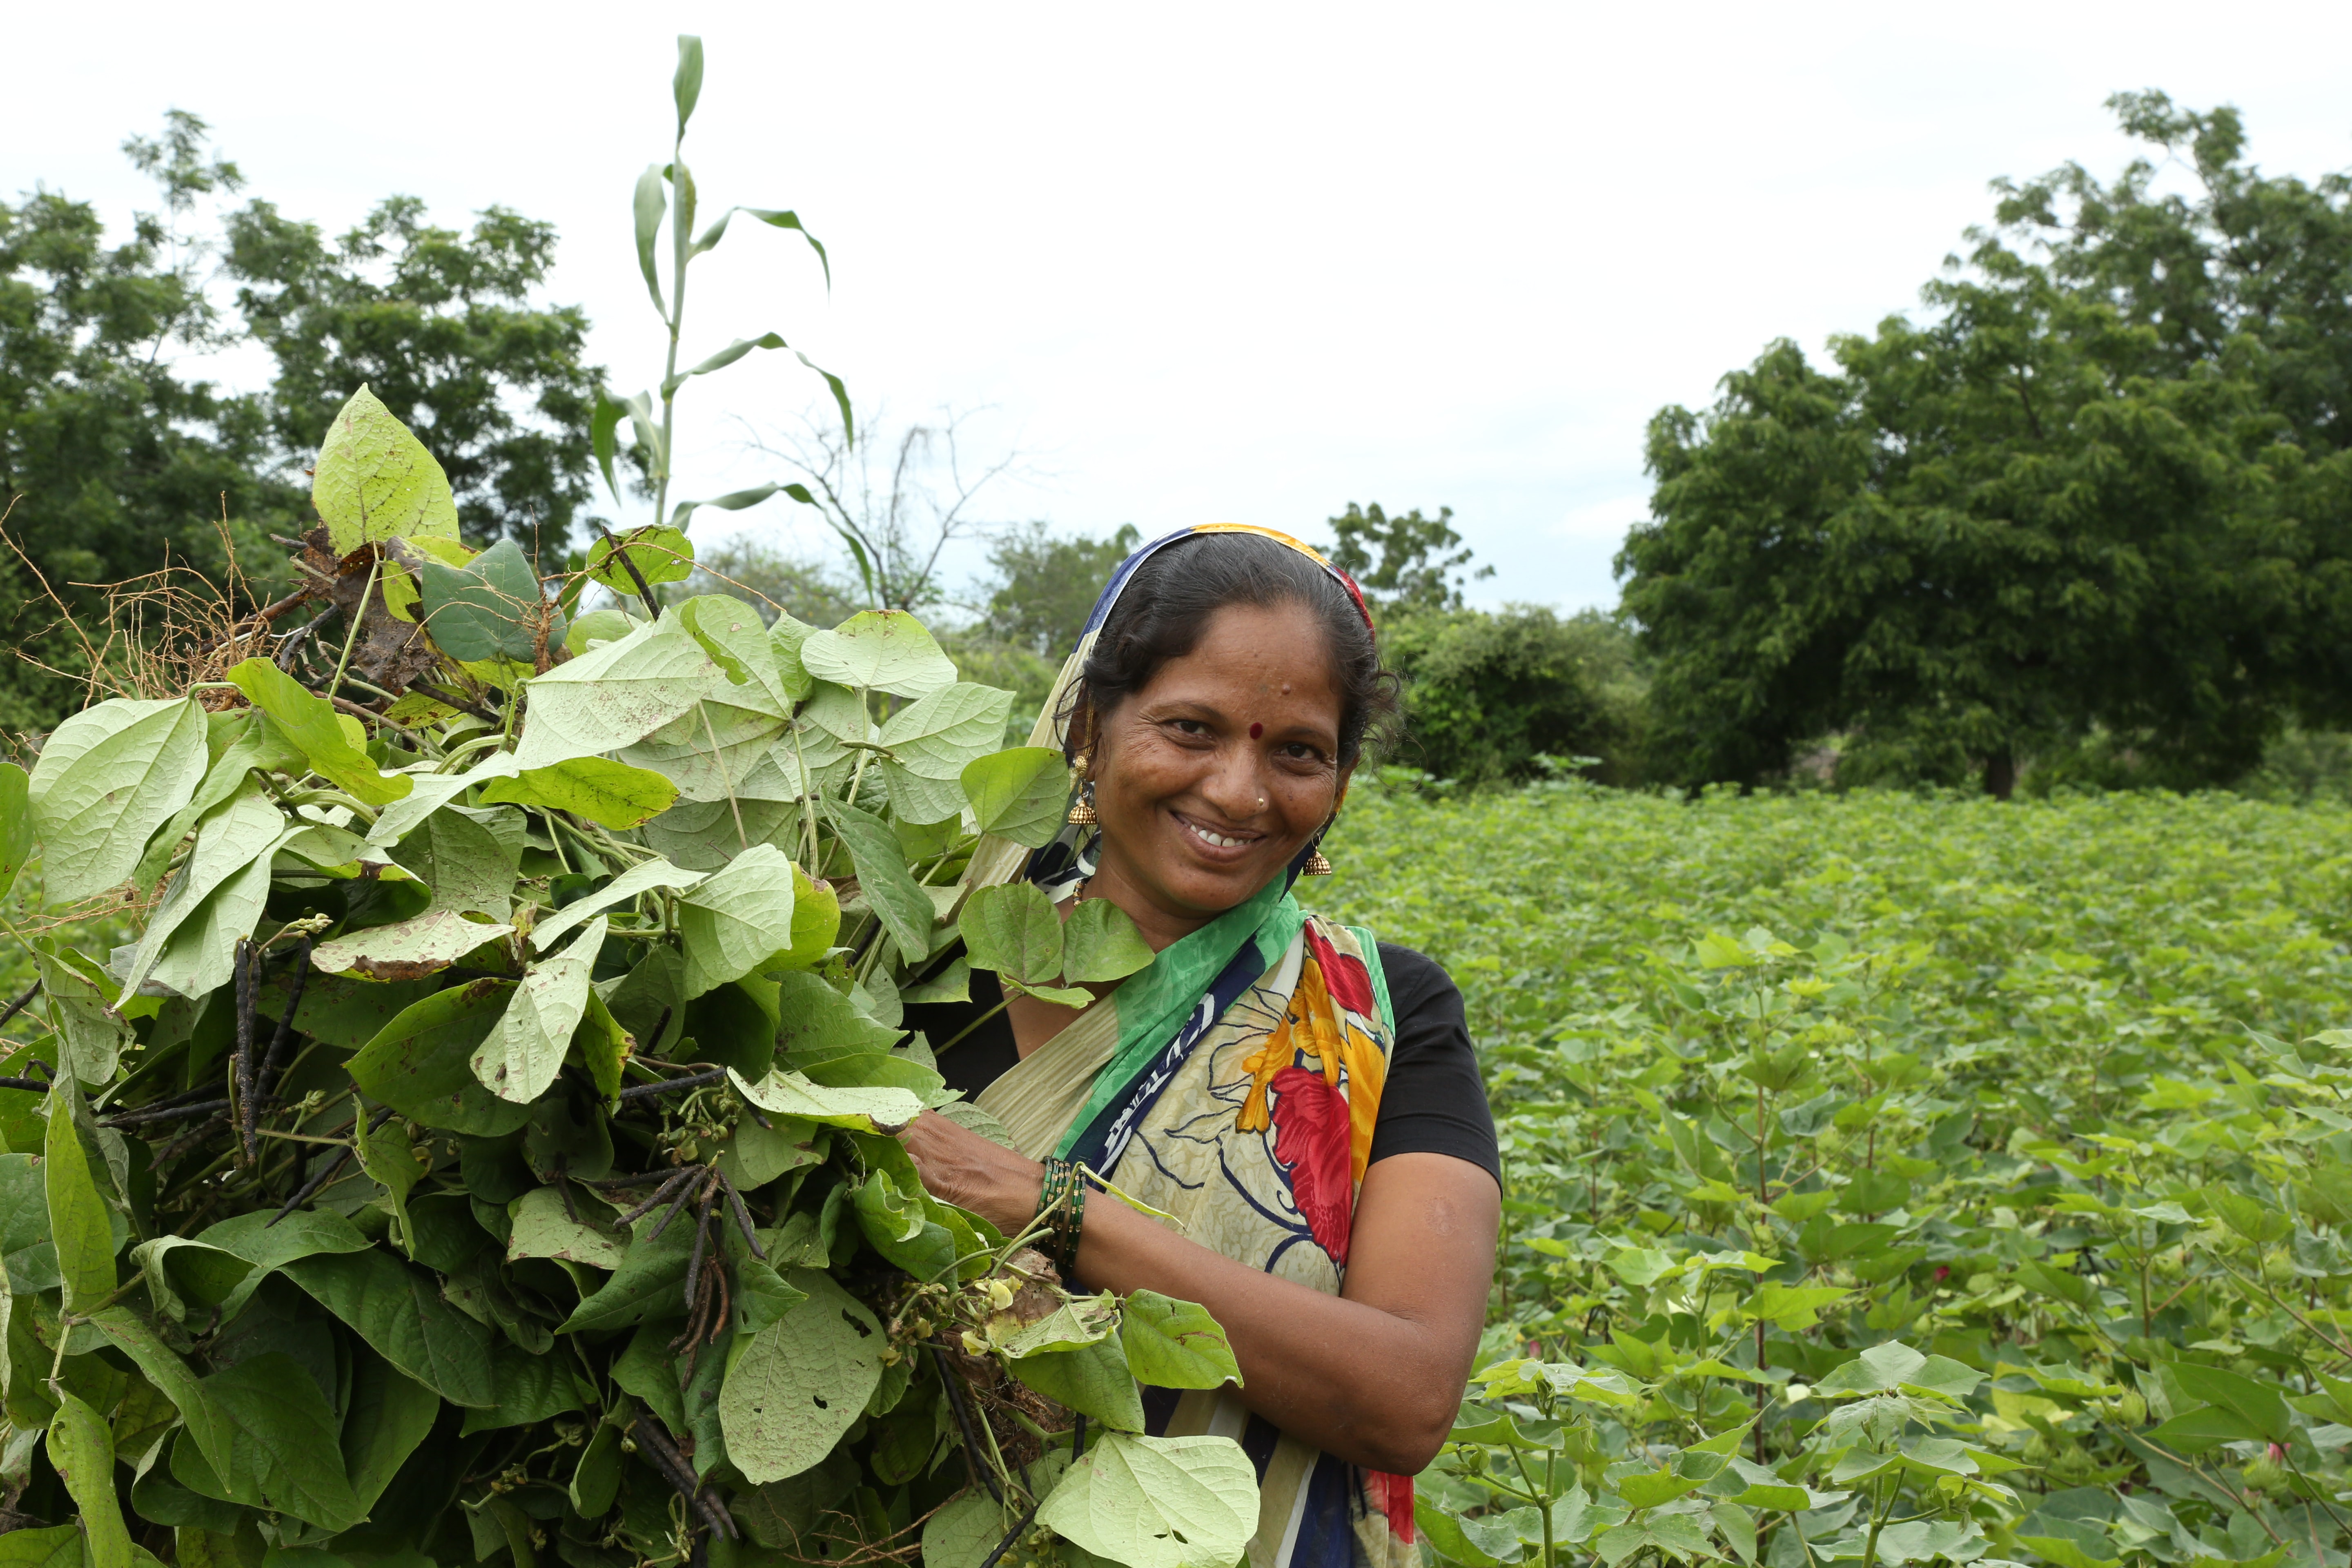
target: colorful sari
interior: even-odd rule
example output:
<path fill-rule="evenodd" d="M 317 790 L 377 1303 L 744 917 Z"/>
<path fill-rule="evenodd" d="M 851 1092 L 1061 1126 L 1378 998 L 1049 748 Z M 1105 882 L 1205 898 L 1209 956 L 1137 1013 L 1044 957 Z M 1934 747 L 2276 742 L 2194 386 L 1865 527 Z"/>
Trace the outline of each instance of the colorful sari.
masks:
<path fill-rule="evenodd" d="M 1055 1152 L 1089 1166 L 1142 1202 L 1173 1215 L 1182 1233 L 1223 1256 L 1333 1295 L 1339 1293 L 1395 1029 L 1372 936 L 1303 910 L 1289 892 L 1307 854 L 1255 896 L 1158 953 L 1154 962 L 998 1079 L 978 1098 L 1033 1159 Z M 1247 1552 L 1251 1568 L 1389 1568 L 1415 1563 L 1412 1478 L 1362 1470 L 1283 1434 L 1226 1391 L 1147 1391 L 1154 1434 L 1230 1436 L 1248 1452 L 1260 1479 L 1260 1524 Z M 1032 744 L 1062 747 L 1066 738 L 1057 716 L 1121 590 L 1153 551 L 1201 532 L 1247 531 L 1267 536 L 1318 561 L 1363 606 L 1353 583 L 1305 544 L 1270 531 L 1217 524 L 1158 539 L 1121 564 L 1098 601 L 1032 736 Z M 1073 826 L 1039 851 L 985 842 L 972 862 L 971 887 L 1026 876 L 1058 899 L 1093 870 L 1093 830 Z"/>

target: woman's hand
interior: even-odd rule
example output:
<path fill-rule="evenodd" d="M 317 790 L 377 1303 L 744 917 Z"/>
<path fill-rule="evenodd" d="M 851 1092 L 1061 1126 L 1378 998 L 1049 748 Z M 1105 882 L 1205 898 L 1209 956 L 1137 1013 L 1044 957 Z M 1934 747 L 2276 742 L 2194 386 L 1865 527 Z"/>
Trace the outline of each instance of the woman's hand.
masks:
<path fill-rule="evenodd" d="M 927 1110 L 897 1135 L 908 1152 L 927 1190 L 935 1197 L 983 1216 L 1008 1237 L 1019 1233 L 1035 1217 L 1045 1167 L 931 1110 Z"/>

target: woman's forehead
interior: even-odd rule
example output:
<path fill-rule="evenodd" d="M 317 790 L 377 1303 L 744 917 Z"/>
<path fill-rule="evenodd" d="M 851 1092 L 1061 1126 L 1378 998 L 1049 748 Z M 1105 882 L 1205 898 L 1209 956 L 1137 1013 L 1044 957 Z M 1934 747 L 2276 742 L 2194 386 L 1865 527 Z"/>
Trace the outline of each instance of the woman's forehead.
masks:
<path fill-rule="evenodd" d="M 1340 701 L 1336 675 L 1319 620 L 1307 606 L 1286 604 L 1272 606 L 1234 605 L 1217 611 L 1192 652 L 1165 662 L 1144 690 L 1155 697 L 1211 694 L 1296 706 L 1328 706 L 1335 715 Z"/>

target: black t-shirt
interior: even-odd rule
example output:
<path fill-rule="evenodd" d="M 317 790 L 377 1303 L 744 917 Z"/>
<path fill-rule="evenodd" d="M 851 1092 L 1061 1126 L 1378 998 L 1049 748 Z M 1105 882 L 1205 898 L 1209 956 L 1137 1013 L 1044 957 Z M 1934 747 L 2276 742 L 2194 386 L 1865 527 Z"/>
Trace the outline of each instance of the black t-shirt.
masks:
<path fill-rule="evenodd" d="M 1496 1137 L 1458 987 L 1433 961 L 1416 952 L 1382 942 L 1378 949 L 1396 1019 L 1396 1031 L 1369 1157 L 1370 1163 L 1405 1152 L 1436 1152 L 1471 1162 L 1501 1179 Z M 905 1008 L 905 1027 L 921 1030 L 938 1054 L 939 1069 L 949 1086 L 973 1100 L 1020 1059 L 1010 1021 L 1003 1012 L 963 1033 L 1003 999 L 995 973 L 972 971 L 968 1002 L 917 1005 Z"/>

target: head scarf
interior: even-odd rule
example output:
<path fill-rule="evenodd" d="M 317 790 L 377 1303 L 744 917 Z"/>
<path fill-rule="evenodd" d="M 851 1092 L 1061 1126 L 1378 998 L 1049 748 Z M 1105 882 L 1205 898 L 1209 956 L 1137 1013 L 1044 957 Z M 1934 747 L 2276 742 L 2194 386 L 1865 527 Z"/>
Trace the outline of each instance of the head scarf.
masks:
<path fill-rule="evenodd" d="M 1053 1152 L 1081 1163 L 1139 1202 L 1174 1216 L 1182 1232 L 1224 1256 L 1336 1295 L 1344 1279 L 1355 1200 L 1363 1179 L 1395 1029 L 1372 934 L 1304 911 L 1289 892 L 1307 851 L 1253 897 L 1177 942 L 980 1096 L 1034 1159 Z M 1412 1479 L 1361 1470 L 1282 1433 L 1226 1391 L 1146 1391 L 1155 1436 L 1225 1435 L 1240 1440 L 1259 1474 L 1260 1525 L 1247 1550 L 1251 1568 L 1396 1568 L 1416 1564 Z M 1256 532 L 1311 558 L 1340 584 L 1370 626 L 1360 593 L 1347 574 L 1301 542 L 1267 529 L 1212 524 L 1154 540 L 1121 563 L 1100 595 L 1032 734 L 1032 744 L 1067 750 L 1066 708 L 1097 637 L 1139 564 L 1168 544 L 1210 532 Z M 1068 827 L 1037 852 L 984 842 L 973 858 L 968 887 L 1026 876 L 1056 896 L 1093 870 L 1095 829 Z"/>

